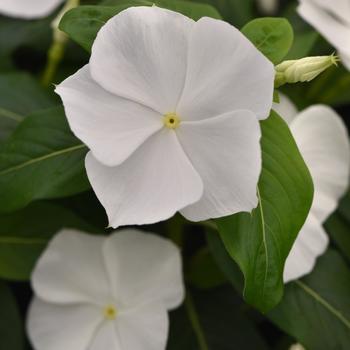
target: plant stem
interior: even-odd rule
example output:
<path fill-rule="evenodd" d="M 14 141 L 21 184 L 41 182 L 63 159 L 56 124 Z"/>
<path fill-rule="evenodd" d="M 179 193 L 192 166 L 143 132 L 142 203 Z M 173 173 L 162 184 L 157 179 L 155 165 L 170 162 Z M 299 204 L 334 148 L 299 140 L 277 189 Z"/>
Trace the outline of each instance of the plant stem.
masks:
<path fill-rule="evenodd" d="M 185 302 L 185 305 L 188 316 L 191 323 L 196 336 L 199 347 L 202 350 L 209 350 L 209 348 L 205 338 L 205 336 L 200 323 L 195 307 L 192 297 L 189 291 L 187 291 Z"/>

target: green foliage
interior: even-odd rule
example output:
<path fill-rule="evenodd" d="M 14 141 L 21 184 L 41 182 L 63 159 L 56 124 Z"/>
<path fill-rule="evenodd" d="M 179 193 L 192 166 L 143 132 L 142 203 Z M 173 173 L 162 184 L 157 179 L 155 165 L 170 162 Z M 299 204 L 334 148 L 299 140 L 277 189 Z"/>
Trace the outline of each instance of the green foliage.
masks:
<path fill-rule="evenodd" d="M 330 249 L 327 253 L 318 259 L 316 267 L 312 273 L 304 278 L 288 284 L 285 289 L 285 294 L 281 304 L 267 316 L 282 329 L 294 337 L 308 349 L 326 350 L 339 349 L 348 349 L 350 342 L 350 272 L 348 267 L 338 253 Z"/>
<path fill-rule="evenodd" d="M 24 338 L 23 327 L 16 301 L 10 289 L 5 282 L 0 280 L 0 311 L 1 309 L 0 318 L 0 350 L 24 350 Z"/>
<path fill-rule="evenodd" d="M 293 29 L 288 21 L 283 18 L 260 18 L 251 21 L 242 28 L 242 32 L 263 54 L 275 64 L 279 64 L 288 53 L 293 43 Z"/>
<path fill-rule="evenodd" d="M 84 167 L 84 159 L 87 149 L 71 133 L 64 115 L 63 108 L 59 107 L 35 113 L 26 118 L 0 148 L 0 212 L 10 212 L 24 207 L 33 200 L 64 197 L 87 190 L 89 186 Z"/>
<path fill-rule="evenodd" d="M 96 232 L 95 228 L 88 224 L 73 213 L 61 206 L 47 202 L 38 202 L 30 205 L 26 208 L 14 213 L 1 215 L 0 218 L 0 278 L 12 280 L 29 280 L 33 268 L 38 258 L 48 242 L 56 232 L 63 228 L 75 228 L 87 232 Z"/>
<path fill-rule="evenodd" d="M 286 123 L 273 111 L 271 115 L 267 120 L 261 122 L 262 138 L 261 142 L 263 159 L 262 169 L 257 192 L 259 203 L 258 207 L 251 213 L 240 213 L 216 220 L 221 237 L 230 255 L 239 265 L 245 277 L 244 297 L 246 301 L 262 311 L 266 312 L 278 304 L 283 294 L 283 283 L 282 279 L 284 264 L 295 239 L 306 219 L 312 202 L 313 194 L 313 187 L 310 175 Z"/>
<path fill-rule="evenodd" d="M 220 14 L 211 6 L 203 4 L 192 4 L 185 1 L 177 0 L 157 0 L 153 1 L 141 0 L 130 0 L 128 1 L 107 1 L 102 4 L 111 6 L 81 6 L 73 9 L 64 15 L 60 23 L 60 29 L 66 33 L 75 41 L 85 49 L 90 51 L 97 34 L 100 29 L 109 19 L 130 6 L 151 6 L 156 5 L 160 7 L 167 8 L 181 13 L 188 16 L 196 21 L 203 16 L 207 16 L 215 18 L 220 18 Z"/>
<path fill-rule="evenodd" d="M 252 349 L 267 350 L 268 348 L 264 341 L 256 329 L 253 323 L 244 312 L 244 307 L 233 291 L 229 286 L 225 286 L 205 291 L 191 290 L 183 307 L 171 314 L 171 325 L 168 345 L 167 350 L 221 350 L 244 349 Z"/>
<path fill-rule="evenodd" d="M 0 75 L 0 143 L 8 137 L 20 122 L 29 114 L 38 110 L 47 108 L 53 106 L 55 101 L 49 92 L 42 88 L 36 80 L 27 73 L 19 73 L 9 73 Z"/>
<path fill-rule="evenodd" d="M 349 300 L 350 286 L 350 270 L 338 253 L 330 249 L 326 254 L 319 258 L 313 272 L 304 278 L 286 284 L 284 296 L 280 304 L 266 315 L 271 321 L 288 334 L 292 336 L 309 349 L 319 350 L 346 349 L 350 343 L 350 304 Z M 237 290 L 241 290 L 240 273 L 235 263 L 231 260 L 218 236 L 210 231 L 208 238 L 210 249 L 220 267 Z"/>

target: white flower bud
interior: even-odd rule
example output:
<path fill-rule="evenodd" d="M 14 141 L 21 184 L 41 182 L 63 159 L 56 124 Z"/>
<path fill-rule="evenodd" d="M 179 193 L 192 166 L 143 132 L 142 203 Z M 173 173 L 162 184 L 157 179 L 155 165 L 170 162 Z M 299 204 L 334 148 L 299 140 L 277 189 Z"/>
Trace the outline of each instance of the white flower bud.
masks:
<path fill-rule="evenodd" d="M 305 350 L 305 349 L 301 344 L 297 343 L 297 344 L 292 345 L 289 350 Z"/>
<path fill-rule="evenodd" d="M 288 60 L 283 62 L 275 67 L 276 72 L 275 83 L 275 87 L 278 87 L 282 85 L 287 83 L 308 82 L 315 78 L 324 71 L 333 65 L 337 65 L 339 58 L 333 54 L 329 56 L 323 56 L 307 57 L 297 60 Z"/>

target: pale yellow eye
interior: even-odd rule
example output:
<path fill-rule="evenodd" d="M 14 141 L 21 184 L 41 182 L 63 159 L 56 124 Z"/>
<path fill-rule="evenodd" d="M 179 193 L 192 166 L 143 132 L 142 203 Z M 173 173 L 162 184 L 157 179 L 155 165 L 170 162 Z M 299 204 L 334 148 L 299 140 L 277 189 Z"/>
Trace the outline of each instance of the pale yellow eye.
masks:
<path fill-rule="evenodd" d="M 179 125 L 181 121 L 179 117 L 176 113 L 168 113 L 163 116 L 163 121 L 165 126 L 171 129 L 176 129 Z"/>
<path fill-rule="evenodd" d="M 110 320 L 115 320 L 117 316 L 117 310 L 115 306 L 113 305 L 108 305 L 104 308 L 103 312 L 105 319 Z"/>

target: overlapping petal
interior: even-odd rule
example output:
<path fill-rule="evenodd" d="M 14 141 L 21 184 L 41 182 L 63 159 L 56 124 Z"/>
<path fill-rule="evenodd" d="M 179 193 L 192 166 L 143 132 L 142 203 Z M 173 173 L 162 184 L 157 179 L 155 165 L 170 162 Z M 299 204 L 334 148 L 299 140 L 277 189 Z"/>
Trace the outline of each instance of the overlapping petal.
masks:
<path fill-rule="evenodd" d="M 180 209 L 199 200 L 203 193 L 203 182 L 182 149 L 173 130 L 163 129 L 148 140 L 126 161 L 117 167 L 107 167 L 99 163 L 89 152 L 86 158 L 86 164 L 87 174 L 97 196 L 106 210 L 109 220 L 110 226 L 117 227 L 122 225 L 143 224 L 153 223 L 167 219 L 172 216 Z"/>
<path fill-rule="evenodd" d="M 113 235 L 105 241 L 103 248 L 107 269 L 112 286 L 113 293 L 120 304 L 127 308 L 131 305 L 140 305 L 144 304 L 157 303 L 164 308 L 164 313 L 168 309 L 172 309 L 180 305 L 184 296 L 184 288 L 182 278 L 182 270 L 181 257 L 178 249 L 171 241 L 152 234 L 146 234 L 136 230 L 129 229 Z"/>
<path fill-rule="evenodd" d="M 327 11 L 323 8 L 317 5 L 312 1 L 302 1 L 298 9 L 298 13 L 310 24 L 318 31 L 339 51 L 347 56 L 350 56 L 350 24 L 342 21 Z M 333 9 L 337 7 L 337 5 L 335 5 L 331 2 L 328 3 Z"/>
<path fill-rule="evenodd" d="M 92 78 L 107 90 L 119 96 L 125 97 L 143 104 L 163 114 L 170 112 L 174 112 L 184 85 L 186 70 L 188 39 L 194 21 L 178 13 L 153 6 L 154 7 L 132 7 L 109 20 L 101 29 L 92 48 L 92 53 L 90 61 Z"/>
<path fill-rule="evenodd" d="M 87 350 L 96 330 L 102 321 L 102 316 L 99 309 L 95 306 L 90 304 L 59 305 L 45 302 L 36 297 L 32 301 L 28 316 L 28 325 L 27 323 L 28 332 L 31 342 L 36 350 Z"/>
<path fill-rule="evenodd" d="M 201 120 L 232 111 L 246 109 L 251 111 L 260 119 L 268 118 L 272 103 L 274 79 L 274 68 L 272 63 L 256 49 L 250 41 L 237 29 L 225 22 L 205 17 L 196 22 L 192 30 L 190 38 L 186 80 L 184 90 L 177 109 L 178 114 L 185 120 Z"/>
<path fill-rule="evenodd" d="M 328 237 L 324 230 L 320 221 L 311 214 L 310 213 L 293 246 L 286 261 L 283 278 L 285 283 L 303 276 L 311 272 L 315 266 L 317 257 L 318 257 L 324 253 L 328 245 Z"/>
<path fill-rule="evenodd" d="M 122 345 L 122 350 L 164 350 L 166 346 L 168 334 L 169 323 L 168 314 L 164 306 L 163 306 L 158 303 L 141 305 L 134 309 L 121 314 L 115 324 L 116 330 Z M 102 348 L 90 349 L 93 350 L 99 350 Z"/>
<path fill-rule="evenodd" d="M 85 350 L 100 350 L 104 349 L 119 350 L 127 350 L 127 348 L 123 347 L 120 337 L 117 333 L 115 322 L 110 320 L 105 320 L 96 331 L 90 344 Z M 136 334 L 133 335 L 136 336 Z"/>
<path fill-rule="evenodd" d="M 289 126 L 293 121 L 298 113 L 298 111 L 296 107 L 288 97 L 283 94 L 279 93 L 279 102 L 273 104 L 273 108 L 286 122 Z"/>
<path fill-rule="evenodd" d="M 329 107 L 321 105 L 317 105 L 309 108 L 300 113 L 291 125 L 291 129 L 300 150 L 306 163 L 309 168 L 314 184 L 314 198 L 311 210 L 313 214 L 321 223 L 334 211 L 340 198 L 348 187 L 350 162 L 350 147 L 346 128 L 340 117 Z"/>
<path fill-rule="evenodd" d="M 55 303 L 99 303 L 104 305 L 105 300 L 111 300 L 110 287 L 102 253 L 102 246 L 105 238 L 81 233 L 73 230 L 64 230 L 53 238 L 48 247 L 40 258 L 36 266 L 32 276 L 32 284 L 35 292 L 42 300 Z"/>
<path fill-rule="evenodd" d="M 162 116 L 158 113 L 138 103 L 114 95 L 105 90 L 92 79 L 90 73 L 89 65 L 86 65 L 75 74 L 67 79 L 56 88 L 56 92 L 60 95 L 63 101 L 67 117 L 72 131 L 89 147 L 96 158 L 105 165 L 111 166 L 115 166 L 121 163 L 126 159 L 146 140 L 153 134 L 163 127 Z"/>
<path fill-rule="evenodd" d="M 47 16 L 57 8 L 65 0 L 37 0 L 33 1 L 25 0 L 1 0 L 0 5 L 0 14 L 3 14 L 7 16 L 22 18 L 27 19 L 33 19 Z"/>
<path fill-rule="evenodd" d="M 189 220 L 196 221 L 225 216 L 242 211 L 250 211 L 257 206 L 256 188 L 261 169 L 261 158 L 260 141 L 261 133 L 259 124 L 254 114 L 249 111 L 237 111 L 201 121 L 187 122 L 182 123 L 177 133 L 180 141 L 186 153 L 197 171 L 200 175 L 204 184 L 204 195 L 199 201 L 185 208 L 180 212 Z"/>

